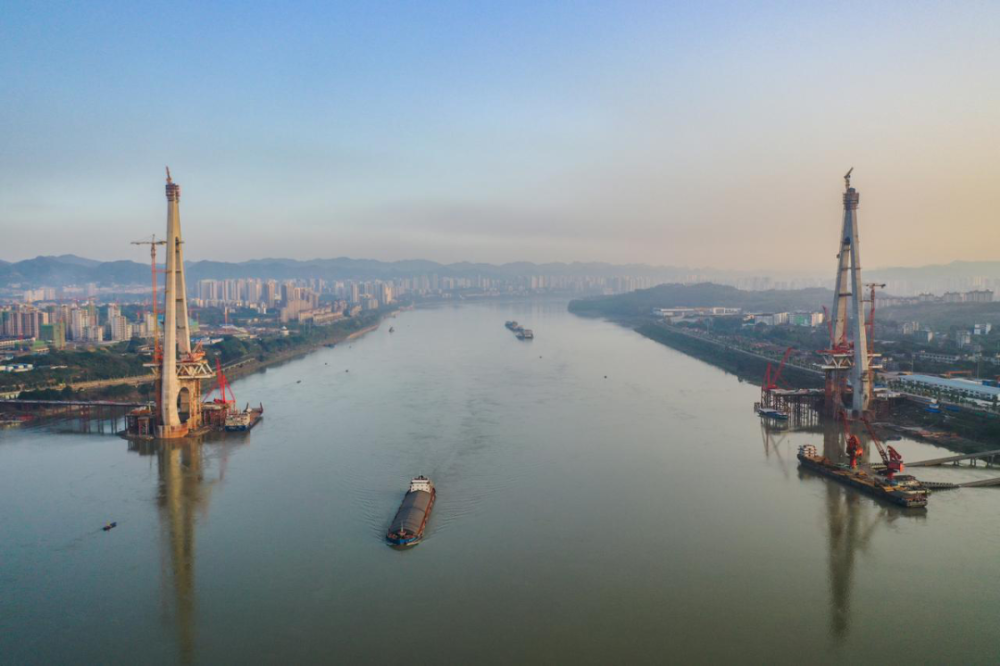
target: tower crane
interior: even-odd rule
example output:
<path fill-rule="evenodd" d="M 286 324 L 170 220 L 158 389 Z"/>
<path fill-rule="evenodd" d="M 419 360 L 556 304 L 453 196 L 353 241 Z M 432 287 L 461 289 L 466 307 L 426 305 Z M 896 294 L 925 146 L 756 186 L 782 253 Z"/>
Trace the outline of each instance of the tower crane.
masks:
<path fill-rule="evenodd" d="M 866 325 L 868 329 L 867 333 L 868 349 L 870 356 L 874 349 L 873 344 L 874 340 L 874 315 L 876 307 L 875 292 L 876 288 L 885 289 L 886 283 L 868 283 L 867 286 L 870 291 L 869 302 L 870 300 L 870 309 L 868 319 Z"/>
<path fill-rule="evenodd" d="M 150 245 L 152 288 L 153 337 L 154 339 L 154 352 L 153 359 L 154 363 L 159 363 L 162 358 L 162 352 L 160 346 L 158 327 L 157 292 L 157 285 L 156 250 L 157 246 L 166 245 L 166 240 L 157 240 L 155 234 L 148 240 L 142 240 L 134 241 L 130 244 L 137 245 Z M 168 170 L 168 180 L 169 178 L 169 168 Z"/>

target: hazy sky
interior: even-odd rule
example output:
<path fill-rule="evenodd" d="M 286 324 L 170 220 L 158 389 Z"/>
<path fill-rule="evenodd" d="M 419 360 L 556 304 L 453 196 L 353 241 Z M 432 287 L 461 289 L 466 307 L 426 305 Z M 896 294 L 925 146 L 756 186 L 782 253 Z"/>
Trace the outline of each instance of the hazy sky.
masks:
<path fill-rule="evenodd" d="M 0 259 L 69 252 L 100 259 L 145 258 L 145 251 L 127 242 L 165 229 L 164 164 L 182 186 L 182 217 L 189 259 L 239 260 L 265 256 L 503 261 L 594 260 L 740 268 L 833 270 L 840 220 L 841 175 L 852 165 L 860 197 L 864 265 L 911 265 L 962 259 L 1000 259 L 1000 2 L 791 2 L 787 3 L 479 2 L 330 3 L 280 2 L 6 2 L 0 12 Z"/>

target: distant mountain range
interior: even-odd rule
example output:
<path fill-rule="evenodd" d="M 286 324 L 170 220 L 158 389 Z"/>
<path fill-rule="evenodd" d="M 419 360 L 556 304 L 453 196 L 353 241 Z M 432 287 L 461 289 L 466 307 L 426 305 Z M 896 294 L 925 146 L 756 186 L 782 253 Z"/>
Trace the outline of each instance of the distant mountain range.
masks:
<path fill-rule="evenodd" d="M 500 265 L 466 262 L 445 264 L 424 260 L 409 260 L 390 262 L 342 257 L 332 259 L 298 260 L 275 258 L 258 259 L 235 263 L 211 261 L 186 262 L 186 273 L 189 283 L 202 279 L 262 278 L 278 280 L 320 278 L 328 280 L 393 278 L 433 274 L 442 276 L 465 277 L 483 276 L 505 278 L 528 275 L 565 276 L 647 276 L 667 281 L 683 279 L 693 272 L 689 269 L 650 266 L 638 264 L 616 265 L 605 263 L 553 263 L 539 264 L 520 262 Z M 42 256 L 17 262 L 0 262 L 0 287 L 56 287 L 94 283 L 100 286 L 144 284 L 150 280 L 149 264 L 130 261 L 101 262 L 72 255 L 55 256 Z"/>
<path fill-rule="evenodd" d="M 547 263 L 514 262 L 501 265 L 465 262 L 446 264 L 425 260 L 382 261 L 341 257 L 328 259 L 301 260 L 268 258 L 237 262 L 199 261 L 186 263 L 188 282 L 206 279 L 256 278 L 277 280 L 320 278 L 328 280 L 393 278 L 432 274 L 455 277 L 474 277 L 478 275 L 499 278 L 509 278 L 529 275 L 614 277 L 619 276 L 648 277 L 667 282 L 715 281 L 732 282 L 737 279 L 765 275 L 759 272 L 629 264 L 619 265 L 599 262 Z M 131 261 L 98 261 L 69 254 L 55 256 L 43 256 L 16 262 L 0 261 L 0 288 L 57 287 L 95 283 L 100 286 L 144 284 L 149 281 L 149 264 Z M 982 277 L 1000 279 L 1000 261 L 957 261 L 950 264 L 876 269 L 866 272 L 866 278 L 878 280 L 906 280 L 927 282 Z M 785 277 L 771 276 L 777 281 Z"/>
<path fill-rule="evenodd" d="M 634 316 L 647 314 L 654 308 L 714 306 L 740 308 L 746 311 L 769 312 L 797 310 L 816 311 L 832 300 L 833 290 L 817 288 L 790 290 L 743 291 L 734 287 L 707 283 L 689 285 L 673 284 L 663 284 L 652 288 L 611 296 L 593 297 L 570 301 L 569 308 L 571 312 L 583 314 L 598 314 L 606 316 Z"/>
<path fill-rule="evenodd" d="M 900 280 L 968 279 L 980 277 L 984 277 L 993 279 L 1000 278 L 1000 261 L 954 261 L 947 264 L 928 265 L 919 267 L 896 267 L 867 270 L 865 275 L 873 279 Z"/>

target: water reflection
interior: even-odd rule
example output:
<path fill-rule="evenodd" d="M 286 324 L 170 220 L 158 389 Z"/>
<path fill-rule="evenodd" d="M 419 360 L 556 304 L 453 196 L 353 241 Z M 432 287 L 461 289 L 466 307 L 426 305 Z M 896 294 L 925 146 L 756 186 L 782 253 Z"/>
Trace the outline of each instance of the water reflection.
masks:
<path fill-rule="evenodd" d="M 830 592 L 830 633 L 837 642 L 846 639 L 850 632 L 851 604 L 858 554 L 867 552 L 873 536 L 880 527 L 889 526 L 897 520 L 919 520 L 926 517 L 922 512 L 908 511 L 900 507 L 881 503 L 850 488 L 800 468 L 798 474 L 800 481 L 822 483 L 825 487 L 824 517 L 828 556 L 828 572 Z M 823 438 L 823 455 L 834 462 L 847 463 L 846 436 L 842 422 L 825 418 L 818 428 L 807 428 L 812 432 L 821 431 Z M 786 431 L 772 432 L 764 425 L 765 454 L 769 457 L 772 452 L 780 457 L 778 446 L 788 436 Z M 871 444 L 866 435 L 861 433 L 864 452 L 858 462 L 865 463 L 870 460 Z"/>
<path fill-rule="evenodd" d="M 195 626 L 195 543 L 197 514 L 206 512 L 212 490 L 224 477 L 230 446 L 223 444 L 207 445 L 201 441 L 183 442 L 140 442 L 131 444 L 130 449 L 139 453 L 156 457 L 158 476 L 157 500 L 161 525 L 161 555 L 163 559 L 163 589 L 172 588 L 174 615 L 181 663 L 193 663 L 196 639 Z M 207 448 L 221 456 L 217 474 L 206 479 L 206 470 L 214 466 Z M 164 605 L 169 606 L 165 592 Z"/>

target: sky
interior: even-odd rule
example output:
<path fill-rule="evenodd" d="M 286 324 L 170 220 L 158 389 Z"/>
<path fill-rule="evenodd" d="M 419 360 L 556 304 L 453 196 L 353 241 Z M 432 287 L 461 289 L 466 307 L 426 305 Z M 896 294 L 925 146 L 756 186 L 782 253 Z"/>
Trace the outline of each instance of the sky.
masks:
<path fill-rule="evenodd" d="M 834 271 L 844 174 L 851 166 L 859 192 L 863 264 L 873 267 L 1000 259 L 1000 2 L 520 2 L 77 2 L 49 3 L 7 0 L 0 14 L 0 258 L 9 262 L 48 253 L 143 261 L 145 250 L 128 242 L 165 231 L 164 165 L 182 187 L 181 212 L 188 258 L 234 261 L 266 257 L 420 258 L 441 261 L 599 261 L 775 271 Z"/>

